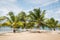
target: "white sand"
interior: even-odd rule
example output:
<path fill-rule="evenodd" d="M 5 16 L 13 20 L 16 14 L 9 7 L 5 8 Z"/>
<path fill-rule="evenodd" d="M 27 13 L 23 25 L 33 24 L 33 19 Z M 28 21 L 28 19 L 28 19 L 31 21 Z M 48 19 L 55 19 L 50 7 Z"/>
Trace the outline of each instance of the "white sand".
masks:
<path fill-rule="evenodd" d="M 56 35 L 54 31 L 54 33 L 34 33 L 26 32 L 22 32 L 20 33 L 6 33 L 2 35 L 0 35 L 0 40 L 60 40 L 60 34 L 57 33 Z"/>

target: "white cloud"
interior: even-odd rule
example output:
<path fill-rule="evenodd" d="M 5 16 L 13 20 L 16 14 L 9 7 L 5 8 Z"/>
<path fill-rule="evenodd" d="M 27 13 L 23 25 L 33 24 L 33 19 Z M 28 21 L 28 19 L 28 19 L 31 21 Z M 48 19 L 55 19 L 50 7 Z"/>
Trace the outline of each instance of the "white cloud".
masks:
<path fill-rule="evenodd" d="M 32 3 L 32 4 L 40 4 L 41 6 L 46 6 L 50 4 L 55 3 L 55 2 L 58 2 L 59 0 L 29 0 L 29 1 L 28 0 L 23 0 L 26 1 L 27 3 Z M 28 1 L 28 2 L 27 1 Z"/>
<path fill-rule="evenodd" d="M 16 2 L 18 0 L 0 0 L 0 2 Z"/>
<path fill-rule="evenodd" d="M 13 11 L 14 13 L 15 14 L 16 14 L 22 10 L 23 9 L 18 8 L 20 7 L 14 6 L 3 6 L 5 7 L 1 7 L 0 10 L 1 15 L 6 15 L 9 11 Z"/>
<path fill-rule="evenodd" d="M 46 13 L 45 17 L 49 18 L 54 17 L 55 19 L 60 21 L 60 8 L 56 8 L 54 12 L 54 10 L 50 10 L 46 11 Z"/>
<path fill-rule="evenodd" d="M 45 3 L 43 4 L 42 2 L 42 6 L 46 6 L 50 4 L 58 2 L 60 0 L 50 0 Z"/>
<path fill-rule="evenodd" d="M 15 4 L 17 2 L 17 0 L 0 0 L 0 16 L 5 15 L 10 11 L 13 11 L 14 12 L 14 14 L 16 14 L 21 11 L 23 8 L 22 7 L 19 7 Z M 44 1 L 43 0 L 29 0 L 29 1 L 28 0 L 23 0 L 26 1 L 27 3 L 31 3 L 31 4 L 39 4 L 43 6 L 46 6 L 46 5 L 52 4 L 52 3 L 58 2 L 59 0 L 44 0 Z M 54 17 L 55 19 L 60 20 L 60 8 L 56 8 L 56 11 L 53 11 L 53 10 L 47 10 L 46 15 L 47 18 Z M 30 9 L 31 11 L 33 8 Z M 28 9 L 27 11 L 29 11 Z M 27 1 L 28 1 L 28 2 Z M 36 7 L 35 7 L 36 8 Z"/>
<path fill-rule="evenodd" d="M 0 16 L 6 15 L 9 11 L 13 11 L 14 13 L 15 14 L 16 14 L 22 10 L 22 8 L 17 6 L 16 4 L 15 4 L 17 0 L 0 0 Z"/>

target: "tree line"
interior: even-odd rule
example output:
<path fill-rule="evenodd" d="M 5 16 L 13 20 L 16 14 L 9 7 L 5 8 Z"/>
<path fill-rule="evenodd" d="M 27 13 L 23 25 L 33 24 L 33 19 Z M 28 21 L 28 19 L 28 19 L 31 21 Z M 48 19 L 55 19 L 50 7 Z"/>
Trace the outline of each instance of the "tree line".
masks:
<path fill-rule="evenodd" d="M 45 27 L 48 27 L 49 29 L 53 29 L 55 31 L 55 28 L 57 28 L 57 27 L 60 28 L 60 24 L 59 21 L 54 19 L 52 16 L 51 18 L 45 18 L 46 10 L 43 10 L 42 12 L 40 8 L 35 8 L 35 9 L 33 9 L 33 11 L 29 11 L 29 14 L 28 15 L 24 11 L 22 11 L 20 13 L 18 13 L 18 15 L 14 15 L 14 13 L 13 12 L 8 12 L 7 16 L 2 16 L 2 17 L 0 17 L 0 25 L 2 27 L 2 26 L 8 26 L 13 28 L 13 32 L 16 32 L 16 29 L 18 29 L 21 28 L 24 29 L 25 28 L 25 29 L 32 29 L 32 28 L 37 28 L 37 29 L 40 29 L 41 26 L 44 29 Z M 2 21 L 6 20 L 5 22 Z M 3 23 L 1 23 L 1 20 Z M 7 17 L 8 16 L 8 17 Z"/>

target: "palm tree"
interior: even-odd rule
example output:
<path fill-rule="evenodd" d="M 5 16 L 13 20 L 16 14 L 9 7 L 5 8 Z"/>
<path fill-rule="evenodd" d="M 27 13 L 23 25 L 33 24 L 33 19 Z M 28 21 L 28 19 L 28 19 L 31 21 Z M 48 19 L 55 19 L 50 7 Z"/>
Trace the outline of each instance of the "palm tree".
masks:
<path fill-rule="evenodd" d="M 39 7 L 38 9 L 34 9 L 34 10 L 29 12 L 30 14 L 30 16 L 32 20 L 33 21 L 37 23 L 37 29 L 38 27 L 39 29 L 40 25 L 41 27 L 44 22 L 45 10 L 41 11 Z"/>
<path fill-rule="evenodd" d="M 53 18 L 51 18 L 47 20 L 46 23 L 48 27 L 52 29 L 53 27 L 54 32 L 56 27 L 57 27 L 58 21 Z"/>
<path fill-rule="evenodd" d="M 29 29 L 30 29 L 34 28 L 34 22 L 29 22 L 27 23 L 26 24 L 26 28 Z"/>
<path fill-rule="evenodd" d="M 16 28 L 20 28 L 19 27 L 18 23 L 19 21 L 18 17 L 13 14 L 13 12 L 9 12 L 8 15 L 10 17 L 6 17 L 7 19 L 6 24 L 10 24 L 8 25 L 11 26 L 13 29 L 14 34 L 16 32 Z"/>
<path fill-rule="evenodd" d="M 23 22 L 23 27 L 21 28 L 26 28 L 26 19 L 27 15 L 26 14 L 24 11 L 21 11 L 18 15 L 19 20 L 22 22 Z"/>

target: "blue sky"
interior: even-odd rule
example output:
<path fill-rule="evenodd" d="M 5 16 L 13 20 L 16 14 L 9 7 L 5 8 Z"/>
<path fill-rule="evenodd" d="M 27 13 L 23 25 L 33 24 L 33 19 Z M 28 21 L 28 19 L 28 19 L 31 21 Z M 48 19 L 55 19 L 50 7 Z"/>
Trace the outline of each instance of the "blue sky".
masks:
<path fill-rule="evenodd" d="M 46 14 L 45 17 L 50 18 L 50 17 L 54 17 L 55 19 L 60 21 L 60 0 L 0 0 L 0 16 L 2 16 L 8 14 L 9 11 L 13 11 L 15 13 L 13 14 L 18 14 L 19 12 L 23 10 L 23 11 L 28 12 L 29 10 L 33 10 L 35 8 L 39 8 L 40 6 L 41 10 L 46 10 Z"/>

